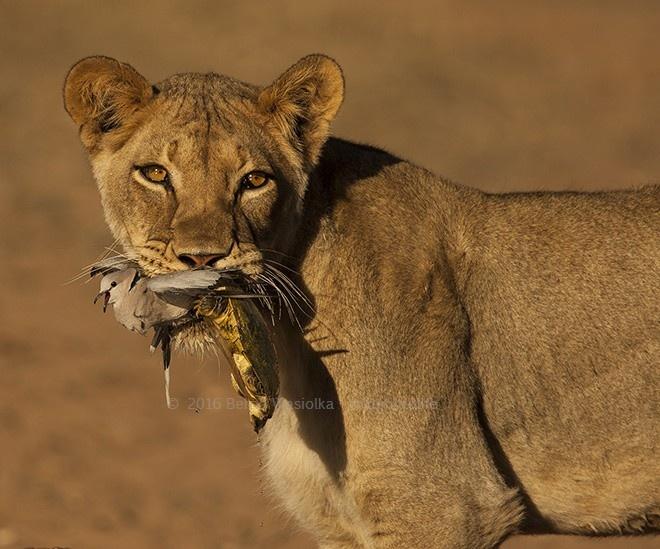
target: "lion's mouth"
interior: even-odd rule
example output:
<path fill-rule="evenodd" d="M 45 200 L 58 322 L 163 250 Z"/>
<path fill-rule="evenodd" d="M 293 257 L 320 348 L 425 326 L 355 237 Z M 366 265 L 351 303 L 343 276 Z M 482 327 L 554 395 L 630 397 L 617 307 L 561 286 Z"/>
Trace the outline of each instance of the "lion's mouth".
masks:
<path fill-rule="evenodd" d="M 127 260 L 121 262 L 113 261 L 100 261 L 91 267 L 90 276 L 102 275 L 100 292 L 96 299 L 103 295 L 106 306 L 111 303 L 120 314 L 125 312 L 136 318 L 117 318 L 129 329 L 143 333 L 150 328 L 163 323 L 179 324 L 183 325 L 193 322 L 195 318 L 189 318 L 191 309 L 202 299 L 208 300 L 212 298 L 259 299 L 267 299 L 268 295 L 263 288 L 264 284 L 237 268 L 215 269 L 205 268 L 169 272 L 158 274 L 146 272 L 137 261 Z"/>
<path fill-rule="evenodd" d="M 144 267 L 139 260 L 115 257 L 95 263 L 89 271 L 92 276 L 103 275 L 100 294 L 105 294 L 106 305 L 111 300 L 118 320 L 129 329 L 143 333 L 158 326 L 167 326 L 171 333 L 171 340 L 175 347 L 191 352 L 202 353 L 216 343 L 213 333 L 202 318 L 192 313 L 194 306 L 202 299 L 225 299 L 229 298 L 254 300 L 261 308 L 265 316 L 270 316 L 273 323 L 285 313 L 295 324 L 301 326 L 300 317 L 308 317 L 314 312 L 309 300 L 285 271 L 287 266 L 263 257 L 259 250 L 244 253 L 239 260 L 226 263 L 220 268 L 203 268 L 154 273 Z"/>
<path fill-rule="evenodd" d="M 221 269 L 203 268 L 154 274 L 146 272 L 137 261 L 128 259 L 120 262 L 113 260 L 101 260 L 90 268 L 91 277 L 102 276 L 100 291 L 96 299 L 103 297 L 104 309 L 111 304 L 118 321 L 130 330 L 144 334 L 153 328 L 155 332 L 153 349 L 162 338 L 162 334 L 166 331 L 175 347 L 191 352 L 202 353 L 217 342 L 213 332 L 204 315 L 197 314 L 199 306 L 222 308 L 229 298 L 243 300 L 248 299 L 256 301 L 266 314 L 272 317 L 281 316 L 282 299 L 280 290 L 259 270 L 234 266 Z"/>

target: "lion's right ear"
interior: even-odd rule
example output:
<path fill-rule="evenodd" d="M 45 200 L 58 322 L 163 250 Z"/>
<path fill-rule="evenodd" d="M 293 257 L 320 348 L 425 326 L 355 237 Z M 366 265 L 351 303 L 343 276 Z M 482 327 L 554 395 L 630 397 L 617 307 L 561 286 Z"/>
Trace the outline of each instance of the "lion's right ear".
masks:
<path fill-rule="evenodd" d="M 71 68 L 64 82 L 64 107 L 80 129 L 81 141 L 90 150 L 97 146 L 104 134 L 120 133 L 124 135 L 133 127 L 137 115 L 149 102 L 154 94 L 154 90 L 147 80 L 128 64 L 103 56 L 95 56 L 82 59 Z"/>

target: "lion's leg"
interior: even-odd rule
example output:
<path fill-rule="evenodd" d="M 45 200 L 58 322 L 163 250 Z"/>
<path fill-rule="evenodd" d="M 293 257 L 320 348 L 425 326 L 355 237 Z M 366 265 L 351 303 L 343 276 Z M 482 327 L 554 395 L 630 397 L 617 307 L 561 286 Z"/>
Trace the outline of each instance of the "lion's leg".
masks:
<path fill-rule="evenodd" d="M 371 489 L 369 498 L 363 502 L 362 511 L 371 527 L 370 545 L 352 546 L 379 549 L 426 549 L 430 548 L 463 549 L 492 549 L 510 534 L 518 530 L 523 517 L 523 510 L 517 491 L 508 488 L 494 490 L 485 483 L 483 493 L 478 493 L 460 484 L 434 482 L 407 487 L 409 497 L 402 497 L 403 491 L 391 485 L 378 492 Z M 382 479 L 388 483 L 392 479 Z"/>
<path fill-rule="evenodd" d="M 353 460 L 361 468 L 347 471 L 345 490 L 351 497 L 369 534 L 370 547 L 376 549 L 403 548 L 492 549 L 510 534 L 520 530 L 525 510 L 519 489 L 508 486 L 502 470 L 485 438 L 475 409 L 458 401 L 453 408 L 449 406 L 438 408 L 420 406 L 415 410 L 405 410 L 398 419 L 394 410 L 379 416 L 381 430 L 368 429 L 362 434 L 374 443 L 357 452 Z M 421 449 L 418 443 L 425 425 L 441 426 Z M 397 432 L 398 436 L 390 439 L 379 435 L 383 432 Z M 393 423 L 399 423 L 398 430 Z"/>
<path fill-rule="evenodd" d="M 364 549 L 365 545 L 357 541 L 323 541 L 318 544 L 319 549 Z"/>

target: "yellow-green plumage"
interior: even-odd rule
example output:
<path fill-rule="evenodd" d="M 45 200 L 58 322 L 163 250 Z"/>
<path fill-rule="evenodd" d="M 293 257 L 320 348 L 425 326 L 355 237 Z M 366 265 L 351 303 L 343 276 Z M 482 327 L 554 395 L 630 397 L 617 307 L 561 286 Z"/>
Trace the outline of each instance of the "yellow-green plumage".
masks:
<path fill-rule="evenodd" d="M 202 299 L 195 307 L 196 314 L 211 319 L 218 329 L 219 334 L 227 344 L 233 358 L 232 373 L 232 383 L 238 394 L 247 399 L 252 422 L 257 432 L 272 415 L 276 404 L 279 388 L 277 357 L 266 323 L 254 302 L 248 299 L 230 299 Z"/>

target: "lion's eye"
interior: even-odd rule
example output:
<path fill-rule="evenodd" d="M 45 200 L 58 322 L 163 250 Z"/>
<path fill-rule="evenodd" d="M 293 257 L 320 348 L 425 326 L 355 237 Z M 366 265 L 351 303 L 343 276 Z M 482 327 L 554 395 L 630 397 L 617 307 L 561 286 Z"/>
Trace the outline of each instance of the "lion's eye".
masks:
<path fill-rule="evenodd" d="M 262 187 L 268 183 L 272 178 L 263 172 L 256 171 L 250 173 L 243 177 L 241 184 L 244 189 L 254 189 Z"/>
<path fill-rule="evenodd" d="M 161 166 L 157 165 L 150 165 L 138 169 L 143 177 L 154 183 L 167 183 L 169 175 L 166 169 Z"/>

